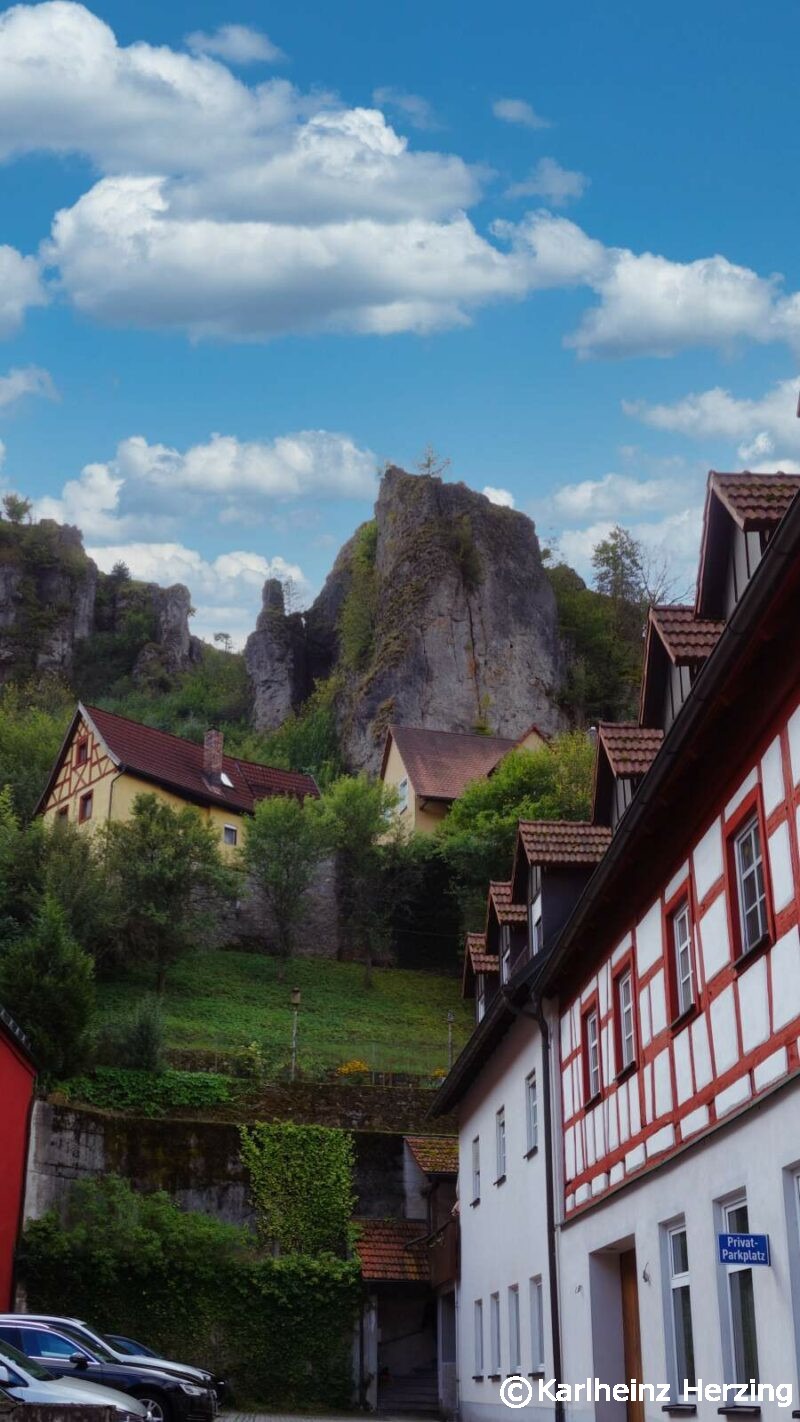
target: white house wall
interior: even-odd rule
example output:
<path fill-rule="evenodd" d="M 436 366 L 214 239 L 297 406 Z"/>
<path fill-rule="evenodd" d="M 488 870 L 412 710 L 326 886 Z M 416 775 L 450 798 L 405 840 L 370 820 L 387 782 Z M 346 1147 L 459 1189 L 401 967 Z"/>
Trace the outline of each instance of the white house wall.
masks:
<path fill-rule="evenodd" d="M 458 1307 L 458 1356 L 460 1411 L 463 1422 L 508 1422 L 509 1411 L 499 1399 L 500 1382 L 491 1380 L 490 1295 L 500 1294 L 502 1377 L 510 1373 L 508 1291 L 515 1283 L 519 1288 L 522 1374 L 532 1371 L 532 1351 L 529 1280 L 540 1275 L 543 1283 L 545 1369 L 552 1370 L 548 1281 L 546 1197 L 541 1036 L 536 1023 L 522 1016 L 511 1028 L 459 1107 L 461 1270 Z M 539 1149 L 527 1159 L 526 1077 L 536 1070 L 539 1105 Z M 482 1382 L 474 1381 L 474 1301 L 483 1299 L 484 1339 L 484 1373 Z M 507 1177 L 502 1185 L 495 1185 L 496 1112 L 505 1107 Z M 472 1141 L 477 1135 L 481 1144 L 481 1203 L 472 1207 Z M 526 1417 L 551 1417 L 552 1404 L 542 1408 L 526 1409 Z"/>

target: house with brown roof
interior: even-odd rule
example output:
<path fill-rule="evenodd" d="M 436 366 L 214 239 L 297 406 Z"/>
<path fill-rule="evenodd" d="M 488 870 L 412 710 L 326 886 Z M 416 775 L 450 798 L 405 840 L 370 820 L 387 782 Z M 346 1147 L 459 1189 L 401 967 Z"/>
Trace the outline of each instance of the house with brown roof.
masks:
<path fill-rule="evenodd" d="M 427 728 L 390 725 L 387 733 L 380 773 L 381 780 L 398 791 L 398 814 L 410 830 L 433 832 L 471 781 L 489 777 L 507 754 L 514 749 L 539 749 L 547 744 L 547 737 L 534 724 L 517 739 L 479 734 L 435 730 Z"/>
<path fill-rule="evenodd" d="M 151 791 L 175 807 L 192 806 L 217 829 L 223 848 L 231 854 L 242 841 L 242 819 L 252 813 L 258 801 L 270 796 L 318 797 L 319 792 L 313 777 L 251 762 L 225 754 L 222 731 L 208 730 L 202 745 L 107 711 L 79 703 L 39 803 L 38 812 L 48 821 L 69 822 L 90 833 L 107 821 L 128 819 L 137 796 Z"/>

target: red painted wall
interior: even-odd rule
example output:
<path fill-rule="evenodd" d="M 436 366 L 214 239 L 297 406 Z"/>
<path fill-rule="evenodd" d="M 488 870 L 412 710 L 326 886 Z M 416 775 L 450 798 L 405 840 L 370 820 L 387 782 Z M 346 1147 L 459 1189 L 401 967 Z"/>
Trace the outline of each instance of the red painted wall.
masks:
<path fill-rule="evenodd" d="M 33 1093 L 35 1076 L 33 1066 L 0 1027 L 0 1310 L 12 1307 L 13 1262 L 22 1206 L 27 1148 L 29 1112 Z"/>

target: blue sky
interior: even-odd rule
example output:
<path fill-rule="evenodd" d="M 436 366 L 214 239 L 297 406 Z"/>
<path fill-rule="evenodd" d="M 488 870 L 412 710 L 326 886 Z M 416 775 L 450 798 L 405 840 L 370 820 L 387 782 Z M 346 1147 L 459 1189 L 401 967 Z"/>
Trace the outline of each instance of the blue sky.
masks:
<path fill-rule="evenodd" d="M 357 0 L 299 5 L 106 3 L 91 10 L 60 0 L 0 11 L 0 484 L 35 497 L 37 513 L 79 522 L 101 567 L 123 555 L 135 573 L 191 586 L 200 634 L 226 629 L 240 641 L 253 624 L 265 574 L 291 575 L 306 598 L 319 587 L 341 542 L 370 511 L 377 468 L 387 460 L 412 468 L 429 442 L 452 462 L 448 475 L 523 509 L 583 572 L 593 543 L 617 520 L 670 558 L 679 581 L 689 580 L 707 468 L 800 468 L 800 423 L 794 419 L 800 315 L 794 132 L 800 11 L 788 4 L 674 3 L 664 14 L 639 4 L 419 3 L 380 7 Z"/>

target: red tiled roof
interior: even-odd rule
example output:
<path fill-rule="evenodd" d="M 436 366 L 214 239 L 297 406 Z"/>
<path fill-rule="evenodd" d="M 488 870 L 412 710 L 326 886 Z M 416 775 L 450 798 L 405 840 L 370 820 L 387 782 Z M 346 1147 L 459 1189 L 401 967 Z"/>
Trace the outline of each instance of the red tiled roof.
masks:
<path fill-rule="evenodd" d="M 600 860 L 611 842 L 611 829 L 584 821 L 520 821 L 519 832 L 528 862 L 539 865 L 594 864 Z"/>
<path fill-rule="evenodd" d="M 485 942 L 485 933 L 470 932 L 466 934 L 465 967 L 468 962 L 474 973 L 491 973 L 499 971 L 499 957 L 486 951 Z"/>
<path fill-rule="evenodd" d="M 430 1137 L 406 1136 L 405 1140 L 413 1156 L 423 1173 L 430 1175 L 455 1175 L 459 1172 L 458 1137 Z"/>
<path fill-rule="evenodd" d="M 709 490 L 713 489 L 727 508 L 738 525 L 745 531 L 768 530 L 780 521 L 800 488 L 800 474 L 792 474 L 779 471 L 772 473 L 721 473 L 712 470 L 709 476 Z"/>
<path fill-rule="evenodd" d="M 657 605 L 650 608 L 650 619 L 657 630 L 671 660 L 677 665 L 695 665 L 705 660 L 711 653 L 724 627 L 724 622 L 697 617 L 693 606 L 677 605 Z"/>
<path fill-rule="evenodd" d="M 384 760 L 385 767 L 390 737 L 394 740 L 415 791 L 423 799 L 453 800 L 459 797 L 470 781 L 486 777 L 504 755 L 516 747 L 516 741 L 506 738 L 475 734 L 432 730 L 418 727 L 390 726 Z"/>
<path fill-rule="evenodd" d="M 227 755 L 223 755 L 223 771 L 232 784 L 213 787 L 205 777 L 203 746 L 166 732 L 160 731 L 102 709 L 88 706 L 82 709 L 120 766 L 134 774 L 162 785 L 203 804 L 217 804 L 242 812 L 251 812 L 257 802 L 269 796 L 282 795 L 319 797 L 314 777 L 241 760 Z"/>
<path fill-rule="evenodd" d="M 401 1282 L 427 1282 L 429 1278 L 429 1263 L 425 1245 L 421 1243 L 408 1247 L 415 1240 L 420 1240 L 426 1229 L 425 1222 L 389 1219 L 385 1220 L 356 1220 L 358 1235 L 356 1242 L 356 1250 L 360 1260 L 362 1276 L 365 1280 Z"/>
<path fill-rule="evenodd" d="M 663 740 L 663 732 L 659 729 L 642 728 L 636 723 L 599 723 L 598 735 L 606 752 L 611 769 L 615 777 L 629 777 L 643 775 L 649 768 L 658 751 Z"/>
<path fill-rule="evenodd" d="M 512 922 L 527 922 L 527 917 L 526 905 L 512 902 L 512 895 L 513 887 L 511 882 L 501 882 L 491 881 L 489 887 L 489 897 L 494 906 L 499 923 Z"/>

